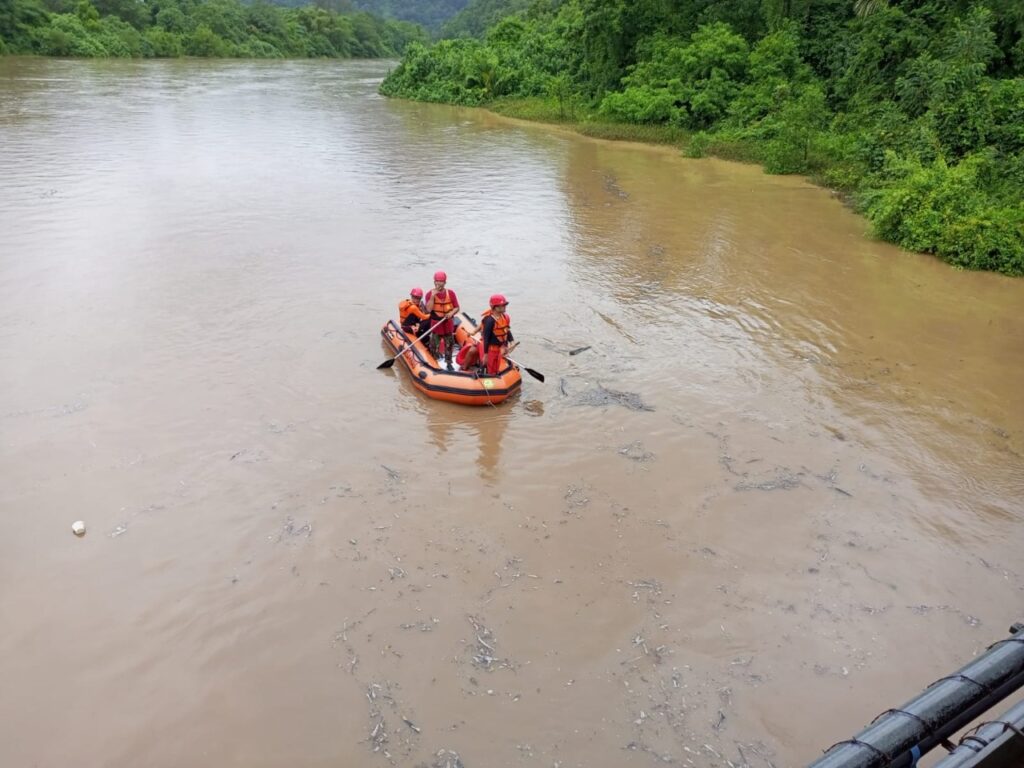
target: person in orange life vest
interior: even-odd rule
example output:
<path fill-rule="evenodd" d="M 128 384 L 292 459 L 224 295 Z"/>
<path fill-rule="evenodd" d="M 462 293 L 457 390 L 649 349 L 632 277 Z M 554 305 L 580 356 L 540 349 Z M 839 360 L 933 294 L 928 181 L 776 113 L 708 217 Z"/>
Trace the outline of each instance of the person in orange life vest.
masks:
<path fill-rule="evenodd" d="M 446 288 L 447 277 L 445 271 L 437 271 L 434 275 L 434 288 L 425 295 L 426 310 L 430 313 L 430 325 L 440 322 L 430 335 L 428 345 L 431 353 L 437 360 L 440 346 L 443 339 L 445 361 L 449 371 L 453 370 L 454 337 L 455 325 L 451 318 L 460 310 L 459 303 L 454 291 Z"/>
<path fill-rule="evenodd" d="M 491 375 L 497 375 L 501 367 L 503 355 L 508 346 L 508 342 L 514 341 L 510 326 L 510 318 L 506 311 L 507 301 L 502 294 L 491 295 L 489 302 L 491 308 L 482 314 L 481 326 L 482 330 L 480 350 L 481 362 L 486 365 L 486 372 Z"/>
<path fill-rule="evenodd" d="M 471 343 L 461 346 L 456 358 L 456 362 L 462 371 L 470 371 L 474 366 L 478 365 L 481 358 L 481 354 L 480 350 L 482 342 Z"/>
<path fill-rule="evenodd" d="M 417 337 L 426 332 L 430 326 L 430 314 L 426 311 L 423 302 L 423 290 L 417 287 L 411 290 L 410 298 L 402 300 L 399 304 L 399 317 L 402 330 Z"/>
<path fill-rule="evenodd" d="M 510 330 L 510 317 L 504 312 L 507 301 L 502 294 L 494 294 L 490 300 L 491 307 L 482 313 L 481 338 L 476 344 L 468 345 L 461 348 L 458 354 L 457 361 L 462 370 L 467 370 L 478 364 L 485 366 L 486 374 L 495 375 L 500 371 L 502 354 L 508 346 L 508 342 L 514 340 Z"/>

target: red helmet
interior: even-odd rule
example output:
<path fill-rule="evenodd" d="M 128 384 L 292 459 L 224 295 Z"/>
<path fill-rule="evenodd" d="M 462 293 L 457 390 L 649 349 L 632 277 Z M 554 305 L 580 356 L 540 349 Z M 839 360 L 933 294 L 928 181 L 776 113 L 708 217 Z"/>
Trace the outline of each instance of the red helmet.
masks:
<path fill-rule="evenodd" d="M 433 277 L 434 281 L 447 282 L 447 276 L 444 271 L 436 271 Z"/>
<path fill-rule="evenodd" d="M 501 294 L 495 294 L 490 297 L 489 304 L 491 308 L 498 306 L 507 305 L 507 301 L 505 297 Z"/>
<path fill-rule="evenodd" d="M 410 291 L 410 295 L 415 298 L 418 299 L 422 298 L 424 294 L 421 288 L 415 287 Z"/>

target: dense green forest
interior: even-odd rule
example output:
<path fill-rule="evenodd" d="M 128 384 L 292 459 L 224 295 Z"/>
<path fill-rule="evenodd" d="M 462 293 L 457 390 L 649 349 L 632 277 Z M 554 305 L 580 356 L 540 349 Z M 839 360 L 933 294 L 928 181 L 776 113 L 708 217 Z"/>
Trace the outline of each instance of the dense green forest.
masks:
<path fill-rule="evenodd" d="M 867 216 L 878 236 L 914 250 L 934 253 L 957 266 L 1024 275 L 1024 2 L 1013 0 L 638 0 L 535 0 L 521 11 L 509 0 L 512 12 L 489 26 L 480 37 L 443 40 L 431 46 L 413 43 L 380 88 L 383 94 L 421 100 L 485 106 L 508 114 L 571 123 L 593 135 L 678 142 L 691 157 L 707 154 L 759 162 L 771 173 L 805 173 L 842 192 Z M 460 14 L 466 31 L 495 15 L 495 0 L 478 0 Z"/>
<path fill-rule="evenodd" d="M 533 0 L 471 0 L 468 4 L 444 22 L 440 29 L 440 36 L 447 38 L 472 37 L 483 37 L 488 29 L 504 17 L 527 9 Z"/>
<path fill-rule="evenodd" d="M 406 0 L 354 0 L 356 7 L 383 17 L 411 21 L 432 30 L 438 30 L 444 22 L 454 16 L 466 6 L 466 0 L 417 0 L 413 2 Z"/>
<path fill-rule="evenodd" d="M 0 53 L 26 53 L 57 56 L 98 57 L 176 57 L 185 56 L 266 58 L 345 57 L 386 57 L 399 55 L 410 42 L 426 40 L 424 29 L 407 21 L 385 20 L 365 12 L 339 13 L 326 7 L 282 7 L 262 2 L 247 4 L 234 0 L 31 0 L 0 0 Z"/>

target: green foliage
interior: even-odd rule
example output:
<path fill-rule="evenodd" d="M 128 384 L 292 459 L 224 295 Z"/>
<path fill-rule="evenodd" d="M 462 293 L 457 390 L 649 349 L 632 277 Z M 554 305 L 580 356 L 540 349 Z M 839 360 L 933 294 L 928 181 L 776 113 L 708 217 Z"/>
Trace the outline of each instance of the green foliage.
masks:
<path fill-rule="evenodd" d="M 697 129 L 710 127 L 725 115 L 730 103 L 737 95 L 746 76 L 748 53 L 746 41 L 721 22 L 698 28 L 688 43 L 666 38 L 655 39 L 641 62 L 623 79 L 624 91 L 607 94 L 601 104 L 601 113 L 617 119 L 645 123 L 670 123 Z"/>
<path fill-rule="evenodd" d="M 684 150 L 687 157 L 694 158 L 701 158 L 706 156 L 712 141 L 711 137 L 705 131 L 699 131 L 691 136 Z"/>
<path fill-rule="evenodd" d="M 58 14 L 51 17 L 49 26 L 34 29 L 36 38 L 34 48 L 42 54 L 56 56 L 99 57 L 108 55 L 98 38 L 90 33 L 78 15 L 66 14 Z"/>
<path fill-rule="evenodd" d="M 354 5 L 358 8 L 380 17 L 413 23 L 434 30 L 440 29 L 444 23 L 461 12 L 467 5 L 466 0 L 417 0 L 413 3 L 406 0 L 354 0 Z"/>
<path fill-rule="evenodd" d="M 81 22 L 84 28 L 90 31 L 98 31 L 100 27 L 100 15 L 98 10 L 87 0 L 79 0 L 75 8 L 75 14 Z"/>
<path fill-rule="evenodd" d="M 399 55 L 410 41 L 427 39 L 423 29 L 407 22 L 387 21 L 364 12 L 340 14 L 318 7 L 284 8 L 258 0 L 250 5 L 237 0 L 157 0 L 151 4 L 134 0 L 45 0 L 56 13 L 48 14 L 36 0 L 0 0 L 0 37 L 7 43 L 5 52 L 84 57 L 172 57 L 181 56 L 274 58 L 289 57 L 378 57 Z"/>
<path fill-rule="evenodd" d="M 991 145 L 1005 157 L 1015 155 L 1024 157 L 1024 78 L 994 81 L 989 92 L 989 100 L 992 122 L 990 134 Z"/>
<path fill-rule="evenodd" d="M 476 40 L 444 40 L 429 49 L 422 44 L 414 43 L 407 48 L 403 61 L 382 83 L 381 92 L 386 95 L 401 96 L 418 100 L 473 105 L 481 104 L 493 96 L 492 88 L 496 79 L 497 58 L 494 52 Z"/>
<path fill-rule="evenodd" d="M 783 108 L 792 99 L 798 97 L 800 90 L 814 79 L 811 68 L 802 61 L 799 50 L 799 39 L 794 25 L 787 24 L 758 41 L 751 52 L 749 60 L 749 79 L 731 103 L 729 109 L 733 124 L 740 126 L 754 126 Z"/>
<path fill-rule="evenodd" d="M 38 0 L 0 0 L 0 39 L 3 43 L 0 53 L 27 53 L 33 50 L 35 38 L 35 30 L 47 24 L 49 15 Z"/>
<path fill-rule="evenodd" d="M 861 195 L 866 214 L 879 235 L 910 249 L 939 254 L 954 265 L 974 269 L 989 269 L 1017 275 L 1024 274 L 1024 205 L 1019 198 L 1004 202 L 990 193 L 995 161 L 991 153 L 983 152 L 969 156 L 956 165 L 949 165 L 940 159 L 928 165 L 890 153 L 883 172 Z"/>
<path fill-rule="evenodd" d="M 928 28 L 923 22 L 896 8 L 884 7 L 868 16 L 851 21 L 847 27 L 845 36 L 838 44 L 839 49 L 830 64 L 832 80 L 831 88 L 836 105 L 854 108 L 869 107 L 879 102 L 893 100 L 896 80 L 904 73 L 905 64 L 925 52 L 930 40 Z"/>
<path fill-rule="evenodd" d="M 159 27 L 154 26 L 144 31 L 144 36 L 149 55 L 154 57 L 169 58 L 184 56 L 184 47 L 181 35 L 174 32 L 169 32 Z"/>
<path fill-rule="evenodd" d="M 184 47 L 187 55 L 199 57 L 224 57 L 232 54 L 232 49 L 228 42 L 210 27 L 205 24 L 200 24 L 196 28 L 186 35 L 184 39 Z"/>
<path fill-rule="evenodd" d="M 193 21 L 183 13 L 181 9 L 175 6 L 170 6 L 159 9 L 155 17 L 155 24 L 157 28 L 173 33 L 182 34 L 191 31 L 195 25 Z"/>
<path fill-rule="evenodd" d="M 441 36 L 447 38 L 461 38 L 466 37 L 483 38 L 489 29 L 503 20 L 529 8 L 530 0 L 471 0 L 460 11 L 441 25 L 440 30 Z"/>
<path fill-rule="evenodd" d="M 774 135 L 765 143 L 764 160 L 765 170 L 770 173 L 802 173 L 811 170 L 811 146 L 824 130 L 829 120 L 830 114 L 826 106 L 824 93 L 820 86 L 813 84 L 800 90 L 799 95 L 787 101 L 774 118 L 775 126 Z"/>
<path fill-rule="evenodd" d="M 138 29 L 142 29 L 151 22 L 151 14 L 146 4 L 137 0 L 95 0 L 94 4 L 99 14 L 104 17 L 113 16 L 129 24 Z"/>
<path fill-rule="evenodd" d="M 504 96 L 553 98 L 559 103 L 561 115 L 574 112 L 580 100 L 576 95 L 576 84 L 569 73 L 578 66 L 571 53 L 565 32 L 571 23 L 570 17 L 553 16 L 549 11 L 539 9 L 534 16 L 508 17 L 492 28 L 485 41 L 473 39 L 442 40 L 430 48 L 420 44 L 409 47 L 400 66 L 390 73 L 380 88 L 383 94 L 421 100 L 476 105 Z"/>

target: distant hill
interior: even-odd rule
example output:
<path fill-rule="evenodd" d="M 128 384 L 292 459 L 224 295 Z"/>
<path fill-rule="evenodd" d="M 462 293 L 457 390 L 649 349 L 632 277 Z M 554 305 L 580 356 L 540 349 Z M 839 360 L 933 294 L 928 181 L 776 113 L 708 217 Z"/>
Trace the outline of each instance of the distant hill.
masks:
<path fill-rule="evenodd" d="M 440 27 L 441 37 L 452 38 L 467 37 L 482 38 L 486 30 L 502 18 L 525 9 L 532 4 L 534 0 L 469 0 L 468 4 Z"/>
<path fill-rule="evenodd" d="M 339 13 L 350 13 L 362 10 L 383 18 L 413 22 L 422 26 L 435 33 L 439 32 L 444 24 L 461 13 L 470 0 L 269 0 L 274 4 L 289 7 L 298 7 L 312 4 Z M 474 29 L 479 25 L 473 22 Z M 493 6 L 495 0 L 489 0 Z M 518 10 L 519 4 L 512 10 Z M 525 7 L 525 2 L 520 5 Z"/>
<path fill-rule="evenodd" d="M 444 22 L 453 17 L 467 5 L 468 0 L 355 0 L 355 5 L 359 8 L 384 17 L 414 22 L 434 31 L 438 30 Z"/>

